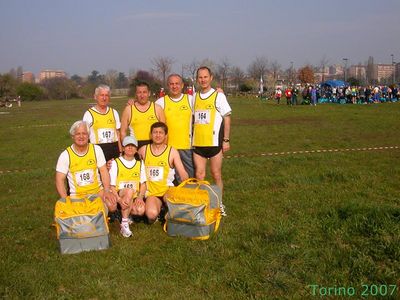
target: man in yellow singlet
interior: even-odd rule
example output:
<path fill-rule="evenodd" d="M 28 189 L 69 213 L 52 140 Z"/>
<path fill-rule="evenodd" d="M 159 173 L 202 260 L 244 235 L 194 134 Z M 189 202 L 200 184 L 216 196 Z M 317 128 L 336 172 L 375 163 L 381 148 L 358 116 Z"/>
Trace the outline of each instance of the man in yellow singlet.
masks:
<path fill-rule="evenodd" d="M 197 71 L 197 80 L 200 90 L 196 92 L 194 106 L 194 115 L 193 144 L 194 159 L 196 178 L 200 180 L 204 180 L 206 173 L 206 169 L 207 161 L 210 160 L 210 168 L 211 174 L 216 184 L 223 191 L 222 169 L 223 153 L 227 152 L 230 148 L 230 136 L 231 114 L 231 108 L 224 94 L 220 93 L 211 87 L 213 76 L 211 71 L 208 67 L 202 66 Z M 223 205 L 221 206 L 222 214 L 226 215 Z"/>
<path fill-rule="evenodd" d="M 170 74 L 167 79 L 168 89 L 168 94 L 158 99 L 155 103 L 159 105 L 164 111 L 167 127 L 168 125 L 168 144 L 177 149 L 185 169 L 190 177 L 194 177 L 193 153 L 191 144 L 192 134 L 193 97 L 192 95 L 184 94 L 183 92 L 184 84 L 182 78 L 179 74 Z M 181 181 L 178 174 L 174 174 L 179 184 Z"/>
<path fill-rule="evenodd" d="M 188 179 L 188 175 L 183 165 L 178 152 L 176 149 L 166 144 L 168 131 L 168 128 L 166 124 L 162 122 L 158 122 L 151 125 L 151 137 L 152 143 L 144 146 L 138 151 L 144 162 L 146 173 L 146 182 L 147 190 L 145 204 L 145 214 L 150 224 L 153 223 L 159 215 L 163 204 L 163 197 L 169 188 L 173 184 L 175 169 L 179 174 L 180 178 L 184 180 Z"/>
<path fill-rule="evenodd" d="M 83 198 L 95 194 L 99 195 L 110 212 L 116 211 L 117 205 L 116 199 L 110 188 L 110 177 L 106 165 L 106 161 L 102 149 L 97 145 L 89 144 L 89 125 L 84 121 L 77 121 L 70 127 L 70 134 L 74 143 L 60 154 L 56 168 L 55 184 L 58 193 L 61 198 L 66 198 L 68 195 L 65 183 L 67 179 L 71 198 Z"/>
<path fill-rule="evenodd" d="M 165 116 L 161 107 L 153 102 L 150 101 L 150 86 L 145 82 L 141 82 L 136 85 L 135 97 L 134 104 L 126 106 L 123 112 L 121 120 L 121 140 L 127 135 L 128 128 L 129 130 L 129 135 L 134 134 L 138 141 L 138 148 L 144 145 L 150 144 L 151 140 L 149 134 L 151 125 L 156 122 L 165 122 Z"/>
<path fill-rule="evenodd" d="M 90 128 L 89 137 L 91 143 L 98 145 L 102 148 L 107 162 L 112 159 L 119 157 L 122 148 L 120 142 L 120 128 L 121 124 L 118 112 L 114 109 L 108 106 L 110 101 L 110 97 L 111 91 L 109 86 L 105 85 L 99 85 L 95 90 L 94 97 L 96 101 L 96 105 L 90 108 L 84 113 L 83 120 L 87 122 Z"/>

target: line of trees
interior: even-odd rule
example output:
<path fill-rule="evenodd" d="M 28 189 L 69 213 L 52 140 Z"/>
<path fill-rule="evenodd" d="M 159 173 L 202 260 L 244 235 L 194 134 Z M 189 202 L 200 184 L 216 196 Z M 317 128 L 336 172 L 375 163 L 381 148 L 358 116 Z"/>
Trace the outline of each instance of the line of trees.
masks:
<path fill-rule="evenodd" d="M 49 99 L 92 98 L 95 87 L 100 84 L 107 84 L 113 89 L 127 89 L 130 95 L 134 95 L 134 87 L 137 82 L 141 80 L 146 80 L 150 85 L 153 93 L 157 93 L 161 87 L 166 87 L 166 78 L 171 72 L 174 59 L 169 57 L 158 57 L 151 60 L 153 67 L 150 71 L 142 70 L 135 71 L 133 68 L 127 76 L 122 72 L 112 69 L 103 74 L 94 69 L 86 78 L 75 74 L 68 78 L 60 77 L 47 79 L 37 83 L 22 82 L 22 67 L 18 67 L 17 71 L 13 69 L 8 73 L 0 75 L 0 98 L 8 97 L 10 98 L 18 96 L 27 101 Z M 214 84 L 229 92 L 248 92 L 258 90 L 260 78 L 264 77 L 266 88 L 274 85 L 276 81 L 282 73 L 280 65 L 276 62 L 269 63 L 267 59 L 263 57 L 257 57 L 249 66 L 246 72 L 237 66 L 233 66 L 227 58 L 222 59 L 220 63 L 216 63 L 208 58 L 201 61 L 195 60 L 182 66 L 181 74 L 184 79 L 186 85 L 190 85 L 194 84 L 197 70 L 199 66 L 205 65 L 211 68 L 214 73 Z"/>
<path fill-rule="evenodd" d="M 19 95 L 24 100 L 58 99 L 83 98 L 91 98 L 96 86 L 100 84 L 107 84 L 113 89 L 124 89 L 129 90 L 129 96 L 134 94 L 133 88 L 138 80 L 146 80 L 150 85 L 153 93 L 157 93 L 161 87 L 166 87 L 166 77 L 171 73 L 172 67 L 175 62 L 174 58 L 160 56 L 151 60 L 152 66 L 151 70 L 137 70 L 131 69 L 128 76 L 114 69 L 108 70 L 104 75 L 94 69 L 86 78 L 75 74 L 68 78 L 55 78 L 47 79 L 37 84 L 22 82 L 23 67 L 12 69 L 6 74 L 0 75 L 0 97 L 11 97 Z M 199 60 L 193 59 L 190 63 L 182 65 L 181 74 L 188 86 L 194 84 L 197 68 L 203 65 L 210 67 L 214 73 L 214 85 L 218 86 L 228 93 L 257 92 L 260 87 L 260 79 L 263 78 L 264 91 L 273 90 L 278 82 L 283 82 L 287 85 L 298 83 L 314 83 L 314 73 L 325 69 L 330 61 L 324 56 L 317 67 L 307 64 L 297 69 L 293 68 L 293 62 L 289 68 L 285 69 L 276 61 L 270 61 L 264 56 L 253 59 L 246 71 L 232 64 L 226 57 L 217 62 L 207 59 Z M 367 66 L 367 74 L 372 68 L 373 60 L 370 56 Z M 355 78 L 347 79 L 353 84 L 359 83 Z"/>

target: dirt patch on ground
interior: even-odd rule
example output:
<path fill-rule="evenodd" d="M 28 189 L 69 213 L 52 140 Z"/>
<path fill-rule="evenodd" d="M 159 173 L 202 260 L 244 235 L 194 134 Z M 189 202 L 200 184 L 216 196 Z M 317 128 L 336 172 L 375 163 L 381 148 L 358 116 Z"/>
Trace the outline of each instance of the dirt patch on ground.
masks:
<path fill-rule="evenodd" d="M 321 121 L 315 118 L 306 118 L 302 117 L 304 118 L 294 118 L 272 119 L 241 119 L 234 119 L 234 124 L 237 125 L 274 125 L 293 124 L 316 123 L 321 123 L 319 122 Z"/>

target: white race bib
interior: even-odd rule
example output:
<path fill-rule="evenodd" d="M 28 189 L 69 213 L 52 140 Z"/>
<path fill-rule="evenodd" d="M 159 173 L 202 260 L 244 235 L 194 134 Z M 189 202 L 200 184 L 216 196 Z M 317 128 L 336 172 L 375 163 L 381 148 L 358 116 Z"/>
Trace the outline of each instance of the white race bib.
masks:
<path fill-rule="evenodd" d="M 149 181 L 158 182 L 158 181 L 162 181 L 164 176 L 163 171 L 164 173 L 164 168 L 162 167 L 155 167 L 151 166 L 153 167 L 147 167 L 147 177 Z"/>
<path fill-rule="evenodd" d="M 115 131 L 111 128 L 101 128 L 97 130 L 98 138 L 98 142 L 99 144 L 106 143 L 111 143 L 115 141 Z"/>
<path fill-rule="evenodd" d="M 195 113 L 195 123 L 198 124 L 210 124 L 211 116 L 210 110 L 196 110 Z"/>
<path fill-rule="evenodd" d="M 85 170 L 78 172 L 75 173 L 75 179 L 79 187 L 86 186 L 94 183 L 94 173 L 93 169 L 89 169 Z"/>
<path fill-rule="evenodd" d="M 136 186 L 136 182 L 134 181 L 122 181 L 120 182 L 119 183 L 119 187 L 120 191 L 122 189 L 128 188 L 129 189 L 133 189 L 135 192 L 137 188 Z"/>

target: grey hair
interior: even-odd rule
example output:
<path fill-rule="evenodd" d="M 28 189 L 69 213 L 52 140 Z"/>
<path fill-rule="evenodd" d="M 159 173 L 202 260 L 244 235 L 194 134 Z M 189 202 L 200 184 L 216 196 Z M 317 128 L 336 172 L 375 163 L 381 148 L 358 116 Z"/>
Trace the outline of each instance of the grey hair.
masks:
<path fill-rule="evenodd" d="M 172 77 L 178 77 L 183 84 L 183 80 L 182 76 L 176 73 L 172 73 L 174 74 L 170 74 L 167 78 L 167 82 L 169 82 L 169 79 Z"/>
<path fill-rule="evenodd" d="M 87 122 L 82 120 L 77 120 L 79 121 L 74 122 L 69 131 L 70 135 L 73 136 L 74 136 L 76 131 L 79 127 L 84 126 L 89 134 L 89 126 Z"/>
<path fill-rule="evenodd" d="M 109 94 L 111 97 L 111 90 L 109 86 L 107 85 L 102 84 L 98 86 L 95 90 L 95 98 L 100 92 L 100 90 L 106 90 Z"/>

